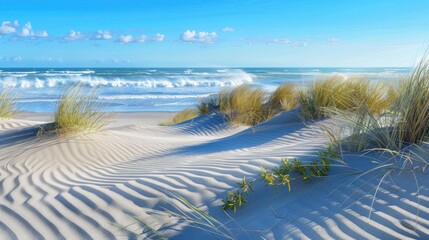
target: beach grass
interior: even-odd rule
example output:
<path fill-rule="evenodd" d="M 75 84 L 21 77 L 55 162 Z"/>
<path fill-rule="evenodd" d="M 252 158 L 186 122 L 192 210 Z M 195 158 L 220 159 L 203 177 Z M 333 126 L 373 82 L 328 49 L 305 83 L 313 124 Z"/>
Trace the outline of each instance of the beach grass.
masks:
<path fill-rule="evenodd" d="M 306 87 L 305 89 L 301 89 L 298 93 L 298 100 L 299 104 L 302 108 L 302 113 L 305 119 L 312 119 L 316 120 L 326 116 L 325 110 L 328 108 L 342 108 L 347 105 L 347 99 L 348 95 L 346 91 L 345 87 L 341 82 L 343 81 L 342 77 L 337 75 L 321 80 L 315 80 L 311 85 Z"/>
<path fill-rule="evenodd" d="M 0 118 L 11 118 L 16 112 L 15 108 L 16 102 L 15 96 L 12 92 L 12 89 L 10 88 L 5 88 L 0 91 Z"/>
<path fill-rule="evenodd" d="M 160 126 L 169 126 L 173 125 L 186 121 L 190 120 L 198 116 L 199 115 L 199 111 L 197 109 L 193 109 L 187 108 L 175 114 L 172 119 L 164 122 L 160 123 Z"/>
<path fill-rule="evenodd" d="M 348 79 L 338 75 L 334 75 L 325 79 L 315 81 L 310 85 L 298 92 L 298 100 L 299 104 L 302 108 L 302 113 L 306 119 L 310 119 L 317 120 L 327 116 L 327 113 L 333 109 L 344 110 L 352 112 L 359 111 L 363 106 L 372 113 L 376 114 L 380 114 L 391 106 L 395 99 L 397 94 L 392 86 L 386 83 L 372 81 L 362 77 L 355 77 Z"/>
<path fill-rule="evenodd" d="M 349 98 L 359 104 L 353 109 L 347 109 L 330 108 L 325 111 L 330 118 L 336 123 L 336 127 L 324 128 L 330 137 L 332 141 L 351 151 L 362 151 L 375 148 L 390 151 L 402 152 L 405 148 L 415 147 L 419 145 L 427 143 L 429 135 L 429 59 L 424 58 L 414 69 L 409 77 L 399 82 L 396 87 L 383 85 L 372 85 L 376 87 L 357 94 L 361 96 L 352 96 Z M 360 84 L 362 89 L 366 89 L 369 82 L 365 81 L 361 83 L 352 83 L 355 84 Z M 355 99 L 363 99 L 368 101 L 359 101 Z M 383 97 L 383 92 L 388 92 Z M 369 94 L 366 97 L 365 92 Z"/>
<path fill-rule="evenodd" d="M 411 144 L 419 144 L 427 139 L 429 131 L 429 58 L 427 57 L 420 61 L 420 62 L 416 67 L 409 78 L 403 85 L 393 110 L 395 115 L 401 116 L 401 120 L 397 122 L 396 129 L 399 134 L 399 140 Z"/>
<path fill-rule="evenodd" d="M 288 111 L 293 109 L 297 107 L 298 105 L 296 93 L 296 85 L 288 83 L 283 83 L 277 87 L 275 91 L 270 95 L 268 101 L 264 105 L 264 114 L 268 120 L 270 118 L 284 111 Z"/>
<path fill-rule="evenodd" d="M 98 94 L 94 91 L 88 92 L 83 88 L 82 84 L 74 84 L 66 89 L 60 99 L 54 116 L 54 127 L 56 132 L 60 135 L 98 130 L 108 123 L 106 113 L 102 113 L 102 105 L 98 100 Z"/>
<path fill-rule="evenodd" d="M 219 112 L 220 108 L 219 103 L 219 99 L 218 95 L 212 95 L 210 96 L 202 99 L 197 105 L 198 114 L 201 115 L 206 115 L 214 113 Z"/>
<path fill-rule="evenodd" d="M 221 90 L 219 94 L 219 104 L 220 112 L 226 115 L 227 120 L 233 124 L 242 125 L 252 126 L 258 124 L 264 120 L 263 111 L 263 106 L 265 93 L 263 89 L 244 84 L 233 88 L 229 88 Z"/>

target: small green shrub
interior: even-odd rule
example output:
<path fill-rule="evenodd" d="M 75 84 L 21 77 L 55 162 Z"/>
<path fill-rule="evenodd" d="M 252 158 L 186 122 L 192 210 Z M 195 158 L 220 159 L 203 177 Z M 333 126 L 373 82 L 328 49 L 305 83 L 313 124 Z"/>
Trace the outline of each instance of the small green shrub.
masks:
<path fill-rule="evenodd" d="M 171 120 L 164 122 L 159 125 L 164 126 L 168 126 L 177 124 L 194 118 L 198 116 L 198 111 L 195 109 L 191 109 L 187 108 L 176 114 L 175 114 Z"/>
<path fill-rule="evenodd" d="M 0 118 L 11 118 L 15 113 L 15 107 L 16 101 L 15 97 L 12 93 L 12 89 L 8 88 L 5 88 L 0 91 Z"/>
<path fill-rule="evenodd" d="M 288 185 L 288 191 L 291 191 L 291 183 L 298 178 L 292 174 L 299 175 L 304 182 L 309 182 L 314 177 L 328 176 L 330 166 L 332 160 L 339 159 L 339 154 L 331 145 L 324 151 L 319 151 L 317 154 L 320 160 L 315 160 L 310 164 L 304 165 L 299 161 L 295 159 L 291 162 L 286 158 L 281 159 L 281 165 L 270 170 L 262 167 L 260 171 L 260 176 L 257 180 L 265 183 L 266 186 L 273 186 L 277 187 Z M 221 207 L 223 211 L 230 209 L 235 212 L 243 203 L 247 203 L 247 199 L 249 190 L 254 191 L 253 184 L 257 179 L 247 182 L 245 177 L 238 184 L 241 189 L 234 191 L 229 191 L 225 199 L 222 200 L 223 204 Z"/>
<path fill-rule="evenodd" d="M 301 162 L 295 159 L 293 162 L 292 166 L 295 172 L 296 171 L 301 176 L 301 180 L 304 182 L 307 182 L 311 180 L 312 176 L 309 174 L 308 169 L 307 167 L 302 165 Z"/>
<path fill-rule="evenodd" d="M 221 206 L 222 210 L 226 210 L 230 209 L 236 212 L 238 206 L 239 208 L 243 203 L 247 203 L 247 198 L 238 190 L 235 192 L 229 191 L 227 196 L 226 199 L 222 200 L 224 204 Z"/>

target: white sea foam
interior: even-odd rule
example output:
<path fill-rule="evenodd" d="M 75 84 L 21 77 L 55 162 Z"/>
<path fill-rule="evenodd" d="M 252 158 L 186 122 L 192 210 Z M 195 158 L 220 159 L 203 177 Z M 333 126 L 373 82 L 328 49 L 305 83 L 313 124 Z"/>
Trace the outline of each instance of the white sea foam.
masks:
<path fill-rule="evenodd" d="M 103 87 L 124 88 L 128 87 L 135 88 L 171 88 L 194 87 L 217 87 L 236 86 L 245 83 L 252 83 L 254 76 L 243 71 L 235 71 L 227 74 L 219 74 L 211 75 L 207 73 L 201 73 L 193 75 L 156 76 L 154 77 L 144 76 L 137 78 L 127 78 L 121 77 L 111 78 L 113 77 L 107 78 L 96 76 L 72 74 L 68 73 L 60 73 L 64 75 L 60 75 L 52 76 L 48 74 L 33 78 L 21 78 L 10 76 L 4 77 L 0 77 L 0 86 L 5 87 L 13 87 L 28 88 L 33 87 L 37 88 L 50 87 L 59 87 L 63 85 L 72 84 L 77 82 L 81 82 L 85 85 L 93 87 Z"/>
<path fill-rule="evenodd" d="M 199 98 L 203 98 L 211 96 L 208 94 L 186 95 L 162 95 L 146 94 L 144 95 L 124 95 L 104 96 L 100 96 L 99 99 L 106 100 L 134 100 L 141 99 L 139 100 L 146 99 L 180 99 Z"/>
<path fill-rule="evenodd" d="M 224 87 L 236 86 L 244 83 L 255 84 L 264 88 L 269 92 L 274 91 L 279 84 L 285 82 L 293 82 L 299 84 L 323 77 L 338 74 L 347 78 L 351 76 L 365 76 L 370 79 L 378 80 L 383 79 L 387 80 L 402 77 L 410 69 L 402 68 L 381 68 L 377 69 L 365 68 L 289 68 L 285 69 L 275 68 L 232 69 L 228 68 L 208 69 L 166 69 L 104 69 L 96 70 L 84 69 L 42 69 L 38 70 L 30 69 L 19 69 L 15 71 L 8 69 L 0 69 L 0 88 L 7 87 L 16 88 L 19 96 L 20 109 L 27 111 L 54 111 L 52 102 L 56 102 L 65 87 L 79 82 L 83 84 L 86 90 L 92 87 L 97 88 L 100 94 L 99 100 L 107 103 L 106 111 L 150 110 L 180 110 L 184 107 L 193 107 L 202 98 L 206 97 Z"/>

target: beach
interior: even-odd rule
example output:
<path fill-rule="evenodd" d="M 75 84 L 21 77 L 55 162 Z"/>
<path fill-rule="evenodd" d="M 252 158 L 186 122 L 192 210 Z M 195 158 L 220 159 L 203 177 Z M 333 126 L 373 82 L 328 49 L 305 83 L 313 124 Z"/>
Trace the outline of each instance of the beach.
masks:
<path fill-rule="evenodd" d="M 292 110 L 253 127 L 235 126 L 230 124 L 219 114 L 204 115 L 174 126 L 157 126 L 172 116 L 172 112 L 150 112 L 116 113 L 102 131 L 65 137 L 49 136 L 37 137 L 37 130 L 41 124 L 51 121 L 52 113 L 21 113 L 11 120 L 0 120 L 1 145 L 0 150 L 0 239 L 159 239 L 152 229 L 161 231 L 164 236 L 174 239 L 223 239 L 218 236 L 189 226 L 189 221 L 175 221 L 171 214 L 177 212 L 177 207 L 189 212 L 177 198 L 182 197 L 199 209 L 211 215 L 230 229 L 230 235 L 238 239 L 350 239 L 425 239 L 429 237 L 429 190 L 424 183 L 428 173 L 419 168 L 412 171 L 392 172 L 389 177 L 383 178 L 379 171 L 364 172 L 376 166 L 384 158 L 376 153 L 346 153 L 342 157 L 349 167 L 331 167 L 329 176 L 306 183 L 299 181 L 293 182 L 290 193 L 286 187 L 270 188 L 259 182 L 254 187 L 256 191 L 249 194 L 248 202 L 235 212 L 221 210 L 222 200 L 230 190 L 234 191 L 244 175 L 249 179 L 257 179 L 261 168 L 278 166 L 281 158 L 296 158 L 304 162 L 310 162 L 317 158 L 317 152 L 323 150 L 329 142 L 317 124 L 304 123 L 297 110 Z"/>
<path fill-rule="evenodd" d="M 243 0 L 195 1 L 147 0 L 141 1 L 34 0 L 30 1 L 8 1 L 0 10 L 0 240 L 270 240 L 429 239 L 429 91 L 428 0 L 402 1 L 281 1 Z"/>

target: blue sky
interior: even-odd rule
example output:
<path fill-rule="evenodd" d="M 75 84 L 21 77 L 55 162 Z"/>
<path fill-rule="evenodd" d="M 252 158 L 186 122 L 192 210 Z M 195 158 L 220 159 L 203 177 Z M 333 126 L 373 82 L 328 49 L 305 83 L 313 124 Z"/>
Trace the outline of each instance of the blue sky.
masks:
<path fill-rule="evenodd" d="M 185 0 L 179 1 L 169 0 L 123 0 L 119 1 L 103 0 L 61 0 L 25 0 L 4 3 L 0 10 L 0 67 L 181 67 L 247 67 L 251 66 L 268 67 L 377 67 L 412 66 L 429 43 L 429 1 L 402 1 L 390 0 L 364 1 L 341 0 L 334 1 L 278 0 L 229 0 L 207 1 Z"/>

